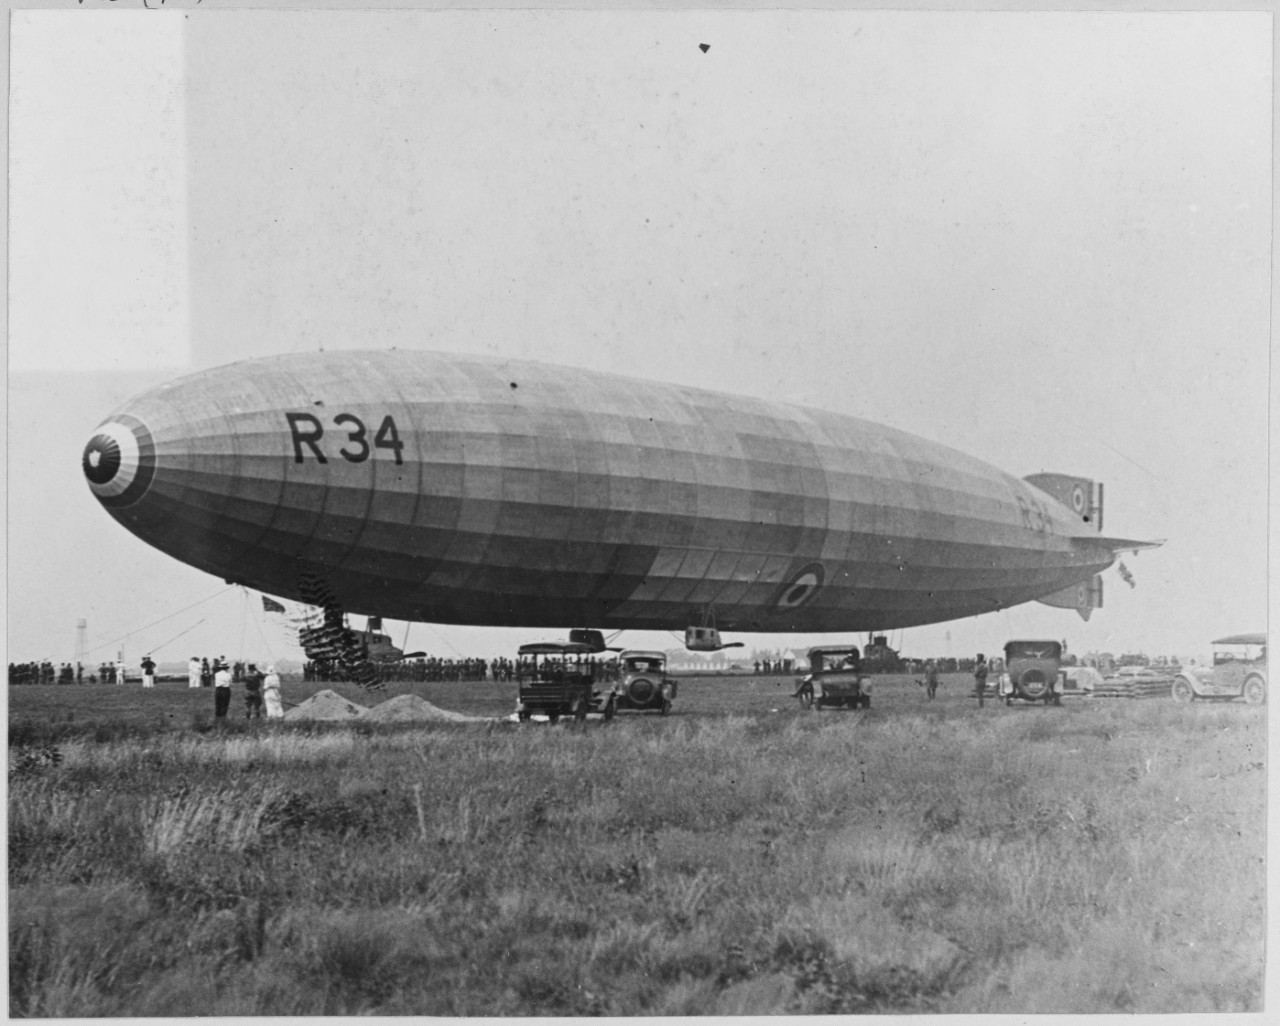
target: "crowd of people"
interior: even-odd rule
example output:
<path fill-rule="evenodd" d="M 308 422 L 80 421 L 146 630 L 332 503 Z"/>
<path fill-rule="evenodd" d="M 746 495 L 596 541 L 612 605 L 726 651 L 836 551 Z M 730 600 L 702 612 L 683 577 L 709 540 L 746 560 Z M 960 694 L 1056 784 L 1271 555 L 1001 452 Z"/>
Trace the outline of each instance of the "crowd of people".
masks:
<path fill-rule="evenodd" d="M 375 663 L 377 674 L 382 681 L 415 682 L 446 682 L 513 681 L 516 676 L 516 663 L 507 657 L 450 659 L 427 656 L 413 659 Z M 64 663 L 57 667 L 48 660 L 9 664 L 9 684 L 14 685 L 39 684 L 124 684 L 126 679 L 125 662 L 104 662 L 86 674 L 83 663 Z M 192 656 L 188 663 L 187 678 L 189 687 L 214 688 L 219 671 L 225 669 L 231 684 L 246 683 L 257 671 L 254 663 L 228 660 L 226 656 L 208 657 Z M 310 682 L 340 682 L 350 679 L 350 670 L 335 660 L 312 660 L 303 664 L 303 680 Z M 140 663 L 140 678 L 144 687 L 153 686 L 157 679 L 155 663 L 149 654 Z"/>
<path fill-rule="evenodd" d="M 83 667 L 78 662 L 74 671 L 69 664 L 64 663 L 57 670 L 48 660 L 22 663 L 8 663 L 9 685 L 28 685 L 83 682 Z"/>
<path fill-rule="evenodd" d="M 776 674 L 789 674 L 793 672 L 794 664 L 794 658 L 788 658 L 772 659 L 766 658 L 755 660 L 753 665 L 755 674 L 771 675 Z"/>
<path fill-rule="evenodd" d="M 376 663 L 377 674 L 382 681 L 410 682 L 451 682 L 510 681 L 515 679 L 516 667 L 512 660 L 502 657 L 487 660 L 479 658 L 445 659 L 432 656 Z M 310 660 L 303 665 L 303 681 L 343 681 L 349 678 L 349 671 L 336 660 Z"/>
<path fill-rule="evenodd" d="M 241 661 L 229 662 L 225 656 L 215 657 L 212 661 L 207 657 L 192 656 L 188 662 L 188 687 L 215 687 L 215 677 L 220 668 L 225 668 L 230 675 L 230 681 L 236 683 L 242 682 L 254 664 Z"/>
<path fill-rule="evenodd" d="M 62 663 L 56 669 L 49 660 L 8 664 L 9 685 L 59 684 L 63 685 L 108 683 L 113 684 L 123 684 L 125 680 L 125 668 L 123 662 L 114 663 L 108 662 L 101 663 L 95 670 L 91 667 L 86 676 L 84 663 Z"/>

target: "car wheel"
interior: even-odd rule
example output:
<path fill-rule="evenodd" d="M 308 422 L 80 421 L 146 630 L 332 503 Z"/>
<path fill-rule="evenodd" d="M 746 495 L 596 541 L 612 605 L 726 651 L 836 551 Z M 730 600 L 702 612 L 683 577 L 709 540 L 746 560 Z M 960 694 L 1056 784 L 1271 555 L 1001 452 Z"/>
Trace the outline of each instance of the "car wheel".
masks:
<path fill-rule="evenodd" d="M 1174 702 L 1180 704 L 1187 704 L 1191 702 L 1194 697 L 1194 692 L 1189 680 L 1183 677 L 1176 677 L 1171 687 L 1171 697 Z"/>
<path fill-rule="evenodd" d="M 1255 676 L 1247 679 L 1244 685 L 1244 696 L 1247 703 L 1251 705 L 1260 705 L 1265 702 L 1266 692 L 1265 681 L 1260 677 Z"/>

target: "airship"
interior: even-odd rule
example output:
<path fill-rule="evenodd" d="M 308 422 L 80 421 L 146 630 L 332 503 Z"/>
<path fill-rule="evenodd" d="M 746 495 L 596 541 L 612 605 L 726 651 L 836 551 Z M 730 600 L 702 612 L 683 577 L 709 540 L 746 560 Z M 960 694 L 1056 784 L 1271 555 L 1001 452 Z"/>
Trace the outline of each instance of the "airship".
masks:
<path fill-rule="evenodd" d="M 977 615 L 1035 600 L 1087 614 L 1101 603 L 1101 573 L 1123 552 L 1161 544 L 1102 536 L 1102 484 L 1061 473 L 1018 478 L 944 445 L 874 422 L 824 410 L 578 368 L 426 351 L 305 352 L 243 361 L 186 376 L 139 395 L 102 421 L 83 450 L 82 467 L 90 489 L 107 512 L 136 537 L 199 570 L 268 594 L 353 613 L 432 623 L 542 628 L 686 630 L 688 638 L 718 638 L 718 631 L 820 633 L 892 629 Z"/>

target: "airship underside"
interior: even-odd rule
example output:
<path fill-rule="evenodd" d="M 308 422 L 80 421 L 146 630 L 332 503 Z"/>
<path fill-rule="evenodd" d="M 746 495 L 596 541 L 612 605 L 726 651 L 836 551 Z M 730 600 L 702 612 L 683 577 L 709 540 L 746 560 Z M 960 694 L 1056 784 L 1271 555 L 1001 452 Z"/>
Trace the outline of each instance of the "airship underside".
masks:
<path fill-rule="evenodd" d="M 577 369 L 428 352 L 305 353 L 247 361 L 191 375 L 139 396 L 101 424 L 85 449 L 84 470 L 91 488 L 111 515 L 142 540 L 203 571 L 278 596 L 407 620 L 478 625 L 674 629 L 713 619 L 722 630 L 823 632 L 880 629 L 943 621 L 1011 606 L 1090 580 L 1131 543 L 1101 538 L 1087 511 L 950 448 L 872 422 L 829 412 Z"/>

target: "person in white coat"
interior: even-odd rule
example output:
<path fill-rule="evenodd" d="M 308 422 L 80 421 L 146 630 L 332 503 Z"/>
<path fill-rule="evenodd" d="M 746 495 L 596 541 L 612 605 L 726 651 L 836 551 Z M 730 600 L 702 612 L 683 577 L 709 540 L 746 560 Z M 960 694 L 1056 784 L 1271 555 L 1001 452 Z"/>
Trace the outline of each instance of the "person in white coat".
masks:
<path fill-rule="evenodd" d="M 201 662 L 199 657 L 194 656 L 189 659 L 188 674 L 189 688 L 199 688 L 201 685 Z"/>
<path fill-rule="evenodd" d="M 267 719 L 274 719 L 283 718 L 283 709 L 280 692 L 280 679 L 273 664 L 268 665 L 266 676 L 263 681 L 263 695 Z"/>

